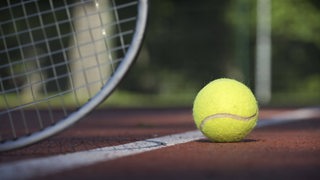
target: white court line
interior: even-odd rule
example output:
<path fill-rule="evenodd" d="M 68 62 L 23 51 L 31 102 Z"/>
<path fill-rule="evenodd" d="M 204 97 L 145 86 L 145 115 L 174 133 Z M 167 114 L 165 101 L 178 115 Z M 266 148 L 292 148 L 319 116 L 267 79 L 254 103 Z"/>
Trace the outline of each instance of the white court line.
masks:
<path fill-rule="evenodd" d="M 290 122 L 299 121 L 304 119 L 308 119 L 313 118 L 320 117 L 320 108 L 314 107 L 316 108 L 305 108 L 299 109 L 292 111 L 281 113 L 277 115 L 272 116 L 272 117 L 265 120 L 259 120 L 257 127 L 271 126 L 274 125 L 282 124 Z"/>
<path fill-rule="evenodd" d="M 115 146 L 100 148 L 87 151 L 83 151 L 46 157 L 26 160 L 2 164 L 0 166 L 0 180 L 19 179 L 28 179 L 48 175 L 79 167 L 91 165 L 99 162 L 103 162 L 127 156 L 171 146 L 201 139 L 205 137 L 198 131 L 190 131 L 184 133 L 176 134 L 129 143 Z M 282 113 L 274 116 L 266 120 L 259 120 L 257 127 L 263 127 L 275 125 L 320 116 L 320 108 L 307 108 L 303 109 L 299 109 L 294 111 Z"/>

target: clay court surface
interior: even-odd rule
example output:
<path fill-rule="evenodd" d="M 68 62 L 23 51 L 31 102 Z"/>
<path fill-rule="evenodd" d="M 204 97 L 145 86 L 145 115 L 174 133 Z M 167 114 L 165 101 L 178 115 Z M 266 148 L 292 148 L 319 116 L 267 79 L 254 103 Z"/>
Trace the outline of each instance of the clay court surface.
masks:
<path fill-rule="evenodd" d="M 265 125 L 258 126 L 243 142 L 235 143 L 212 143 L 202 137 L 187 142 L 170 145 L 152 139 L 160 139 L 164 136 L 197 131 L 193 122 L 191 108 L 175 108 L 173 109 L 100 109 L 96 110 L 76 124 L 59 134 L 34 145 L 0 154 L 0 179 L 14 178 L 13 179 L 30 177 L 32 179 L 137 179 L 288 179 L 292 180 L 299 179 L 320 179 L 320 116 L 319 108 L 313 108 L 313 112 L 300 117 L 301 108 L 261 108 L 259 120 L 262 124 L 276 117 L 283 117 L 290 122 Z M 58 170 L 54 170 L 57 165 L 67 163 L 69 156 L 64 156 L 58 161 L 52 161 L 52 167 L 41 167 L 45 169 L 30 167 L 33 174 L 20 177 L 11 174 L 27 173 L 29 166 L 20 167 L 15 165 L 41 158 L 48 162 L 45 158 L 66 154 L 91 150 L 105 147 L 115 150 L 109 152 L 109 155 L 97 155 L 100 161 L 79 166 L 74 165 Z M 154 143 L 157 148 L 140 147 L 138 142 Z M 125 148 L 127 154 L 116 156 L 118 147 Z M 88 158 L 85 154 L 78 154 L 77 159 Z M 10 172 L 4 177 L 4 170 L 9 167 Z M 137 144 L 132 147 L 127 144 Z M 176 137 L 172 136 L 174 142 Z M 182 134 L 180 140 L 184 138 Z"/>

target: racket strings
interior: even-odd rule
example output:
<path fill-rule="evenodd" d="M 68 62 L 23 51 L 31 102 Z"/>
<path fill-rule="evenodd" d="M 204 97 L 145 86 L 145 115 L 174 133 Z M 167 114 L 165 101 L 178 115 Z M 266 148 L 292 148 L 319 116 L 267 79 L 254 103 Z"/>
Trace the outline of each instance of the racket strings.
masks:
<path fill-rule="evenodd" d="M 40 1 L 20 1 L 13 3 L 9 1 L 0 3 L 1 22 L 0 35 L 0 97 L 0 141 L 12 140 L 44 129 L 63 119 L 85 103 L 97 93 L 110 78 L 117 69 L 130 45 L 135 30 L 134 26 L 137 17 L 121 12 L 136 7 L 137 1 L 118 5 L 116 1 L 109 2 L 105 1 L 75 1 L 71 3 L 66 0 L 62 1 L 50 1 L 45 5 Z"/>

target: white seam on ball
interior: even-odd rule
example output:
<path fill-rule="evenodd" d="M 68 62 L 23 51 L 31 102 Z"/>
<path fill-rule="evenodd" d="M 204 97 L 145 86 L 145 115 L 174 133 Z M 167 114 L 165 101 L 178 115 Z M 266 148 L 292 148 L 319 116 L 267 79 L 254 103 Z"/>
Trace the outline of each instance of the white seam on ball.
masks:
<path fill-rule="evenodd" d="M 200 130 L 202 130 L 204 125 L 207 121 L 219 118 L 229 118 L 242 121 L 248 121 L 255 117 L 256 115 L 257 117 L 257 112 L 255 112 L 252 116 L 246 117 L 233 114 L 225 113 L 219 113 L 207 116 L 201 123 L 200 126 Z"/>

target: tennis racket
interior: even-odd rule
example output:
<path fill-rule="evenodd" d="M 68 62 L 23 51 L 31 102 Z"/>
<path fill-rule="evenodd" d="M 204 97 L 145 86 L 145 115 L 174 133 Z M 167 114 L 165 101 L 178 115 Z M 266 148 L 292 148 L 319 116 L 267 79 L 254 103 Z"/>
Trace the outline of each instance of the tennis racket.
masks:
<path fill-rule="evenodd" d="M 142 43 L 146 25 L 148 4 L 146 0 L 77 0 L 73 1 L 65 0 L 58 1 L 50 0 L 46 1 L 32 0 L 10 1 L 0 1 L 1 26 L 0 31 L 1 36 L 0 45 L 0 151 L 6 151 L 25 146 L 42 140 L 70 126 L 83 117 L 108 97 L 116 87 L 136 57 Z"/>

